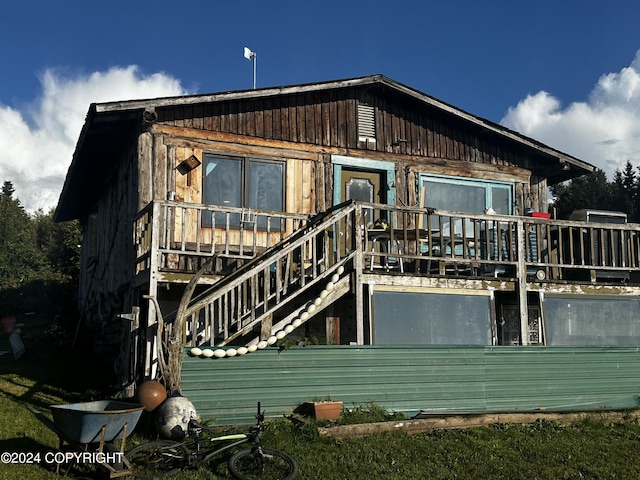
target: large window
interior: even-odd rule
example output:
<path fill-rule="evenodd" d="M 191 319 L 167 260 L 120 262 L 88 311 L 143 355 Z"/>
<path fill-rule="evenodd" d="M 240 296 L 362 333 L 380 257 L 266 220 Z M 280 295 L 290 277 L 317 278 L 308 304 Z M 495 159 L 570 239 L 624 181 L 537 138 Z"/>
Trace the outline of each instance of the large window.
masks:
<path fill-rule="evenodd" d="M 640 299 L 633 297 L 607 297 L 603 296 L 586 298 L 573 296 L 554 296 L 548 295 L 545 299 L 546 333 L 547 345 L 594 346 L 640 346 Z"/>
<path fill-rule="evenodd" d="M 238 207 L 259 210 L 268 210 L 280 212 L 284 211 L 284 166 L 282 162 L 265 160 L 243 157 L 228 157 L 212 155 L 205 155 L 204 162 L 204 198 L 206 204 L 228 207 Z M 214 215 L 215 225 L 226 225 L 226 214 L 219 212 Z M 237 226 L 240 222 L 240 214 L 231 214 L 229 220 L 231 226 Z M 264 228 L 266 224 L 266 218 L 260 217 L 258 226 Z M 205 224 L 212 224 L 212 217 L 204 218 Z M 270 226 L 276 226 L 273 219 Z"/>
<path fill-rule="evenodd" d="M 512 185 L 508 183 L 422 174 L 420 178 L 421 200 L 422 206 L 445 210 L 472 213 L 482 213 L 490 207 L 498 214 L 511 215 L 513 211 L 512 192 Z"/>
<path fill-rule="evenodd" d="M 458 212 L 471 213 L 485 213 L 489 208 L 498 214 L 509 215 L 513 213 L 512 185 L 508 183 L 483 180 L 422 174 L 420 178 L 420 203 L 422 207 Z M 461 234 L 461 220 L 455 226 L 455 234 Z M 438 226 L 432 223 L 432 229 Z M 471 228 L 469 221 L 466 228 Z M 438 221 L 434 217 L 433 222 Z M 444 227 L 449 228 L 448 224 Z"/>
<path fill-rule="evenodd" d="M 487 292 L 468 292 L 464 294 L 406 292 L 395 290 L 388 291 L 375 289 L 373 296 L 374 334 L 374 343 L 378 345 L 403 344 L 408 345 L 445 345 L 449 344 L 474 345 L 492 345 L 492 333 L 490 313 L 490 299 Z"/>

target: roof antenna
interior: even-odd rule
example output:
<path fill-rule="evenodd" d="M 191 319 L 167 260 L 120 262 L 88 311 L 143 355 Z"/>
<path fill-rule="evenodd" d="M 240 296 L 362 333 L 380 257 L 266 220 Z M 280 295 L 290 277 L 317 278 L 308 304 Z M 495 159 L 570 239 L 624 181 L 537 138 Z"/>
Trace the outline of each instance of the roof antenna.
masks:
<path fill-rule="evenodd" d="M 244 49 L 244 57 L 249 60 L 253 62 L 253 89 L 256 89 L 256 71 L 257 57 L 257 53 L 253 52 L 249 48 L 245 46 Z"/>

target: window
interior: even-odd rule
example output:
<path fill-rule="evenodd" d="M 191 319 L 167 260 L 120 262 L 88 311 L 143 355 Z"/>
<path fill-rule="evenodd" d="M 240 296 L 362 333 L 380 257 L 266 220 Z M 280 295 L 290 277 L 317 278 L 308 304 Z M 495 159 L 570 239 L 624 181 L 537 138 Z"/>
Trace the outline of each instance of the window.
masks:
<path fill-rule="evenodd" d="M 472 213 L 483 213 L 490 208 L 498 214 L 509 215 L 513 213 L 512 187 L 510 183 L 455 177 L 450 177 L 422 174 L 420 178 L 420 203 L 422 207 L 459 212 Z M 460 233 L 461 225 L 456 225 L 456 233 Z"/>
<path fill-rule="evenodd" d="M 512 185 L 508 183 L 461 178 L 426 175 L 420 175 L 422 206 L 445 210 L 472 213 L 483 213 L 486 209 L 491 208 L 498 214 L 511 215 L 513 211 L 512 204 Z"/>
<path fill-rule="evenodd" d="M 469 292 L 461 294 L 409 292 L 393 290 L 386 291 L 375 288 L 373 296 L 374 331 L 374 344 L 379 345 L 415 344 L 428 345 L 445 345 L 449 344 L 476 345 L 492 345 L 492 332 L 490 312 L 490 296 L 484 292 Z"/>
<path fill-rule="evenodd" d="M 282 162 L 257 159 L 245 157 L 228 157 L 212 155 L 205 155 L 204 160 L 204 199 L 206 204 L 228 207 L 248 208 L 258 210 L 268 210 L 282 212 L 284 208 L 284 166 Z M 222 212 L 216 212 L 214 219 L 216 224 L 222 225 L 226 224 L 226 214 Z M 240 226 L 240 215 L 235 213 L 230 216 L 230 226 Z M 266 228 L 266 218 L 259 217 L 258 227 Z M 205 224 L 211 225 L 212 217 L 202 219 Z M 271 226 L 278 228 L 277 220 L 271 220 Z"/>
<path fill-rule="evenodd" d="M 545 299 L 546 336 L 548 345 L 593 346 L 634 346 L 640 344 L 640 324 L 638 320 L 640 313 L 640 300 L 636 297 L 619 297 L 590 296 L 590 298 L 548 295 Z"/>

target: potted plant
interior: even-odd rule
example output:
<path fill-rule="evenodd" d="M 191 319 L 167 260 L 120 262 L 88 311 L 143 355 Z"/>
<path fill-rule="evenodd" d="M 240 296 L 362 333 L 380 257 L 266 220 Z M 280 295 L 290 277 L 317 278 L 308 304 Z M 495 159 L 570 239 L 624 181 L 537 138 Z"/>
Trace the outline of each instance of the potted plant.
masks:
<path fill-rule="evenodd" d="M 329 398 L 327 399 L 309 402 L 308 405 L 309 409 L 316 420 L 334 420 L 338 419 L 341 413 L 343 402 L 339 401 L 334 401 Z"/>

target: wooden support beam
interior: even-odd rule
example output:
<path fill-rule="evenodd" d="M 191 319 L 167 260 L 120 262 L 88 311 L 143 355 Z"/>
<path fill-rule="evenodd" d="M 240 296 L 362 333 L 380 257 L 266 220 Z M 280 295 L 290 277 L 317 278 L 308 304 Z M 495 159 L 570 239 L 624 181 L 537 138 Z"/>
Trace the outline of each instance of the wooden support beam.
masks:
<path fill-rule="evenodd" d="M 362 280 L 364 265 L 363 248 L 356 248 L 356 254 L 354 258 L 354 274 L 356 309 L 356 341 L 358 345 L 364 345 L 365 340 L 364 321 L 364 285 Z M 354 233 L 356 245 L 359 246 L 363 245 L 363 235 L 360 228 L 356 228 Z M 355 225 L 361 225 L 361 214 L 362 210 L 359 205 L 355 210 Z"/>
<path fill-rule="evenodd" d="M 525 243 L 528 233 L 525 229 L 523 220 L 519 218 L 516 223 L 517 251 L 517 291 L 521 330 L 521 345 L 528 345 L 529 341 L 528 310 L 526 277 L 527 275 L 525 257 Z"/>
<path fill-rule="evenodd" d="M 326 323 L 326 339 L 328 345 L 340 345 L 340 317 L 326 317 L 325 321 Z"/>

